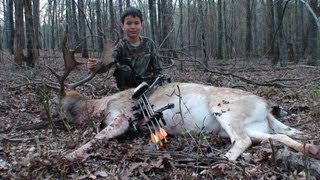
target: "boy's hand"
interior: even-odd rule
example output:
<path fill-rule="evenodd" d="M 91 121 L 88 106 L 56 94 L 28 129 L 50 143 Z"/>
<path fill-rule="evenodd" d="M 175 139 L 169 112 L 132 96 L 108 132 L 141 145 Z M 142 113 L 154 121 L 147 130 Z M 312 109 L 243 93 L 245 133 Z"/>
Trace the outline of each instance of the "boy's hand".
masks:
<path fill-rule="evenodd" d="M 99 59 L 91 59 L 93 58 L 89 59 L 88 58 L 87 67 L 91 72 L 101 74 L 99 73 L 103 73 L 109 70 L 114 63 L 111 63 L 107 65 L 106 63 L 105 65 L 105 62 Z"/>
<path fill-rule="evenodd" d="M 87 67 L 90 71 L 95 72 L 97 67 L 97 62 L 100 60 L 96 59 L 88 59 L 87 66 Z"/>

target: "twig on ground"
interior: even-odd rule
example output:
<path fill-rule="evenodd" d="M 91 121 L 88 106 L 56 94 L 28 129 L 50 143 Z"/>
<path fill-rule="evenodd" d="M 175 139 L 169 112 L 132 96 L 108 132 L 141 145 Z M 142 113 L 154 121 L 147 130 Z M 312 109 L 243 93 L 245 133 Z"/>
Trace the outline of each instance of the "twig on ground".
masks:
<path fill-rule="evenodd" d="M 270 138 L 269 137 L 269 142 L 271 147 L 272 153 L 271 155 L 272 157 L 271 156 L 272 160 L 273 170 L 275 170 L 276 172 L 277 169 L 275 157 L 275 150 L 272 139 Z"/>
<path fill-rule="evenodd" d="M 8 135 L 0 135 L 0 141 L 4 140 L 12 142 L 22 142 L 33 141 L 33 140 L 37 141 L 38 138 L 38 140 L 41 139 L 47 139 L 44 137 L 38 137 L 38 136 L 30 138 L 10 138 L 6 136 Z"/>
<path fill-rule="evenodd" d="M 142 168 L 137 169 L 139 170 L 139 174 L 144 178 L 142 179 L 149 180 L 151 179 L 144 173 Z"/>

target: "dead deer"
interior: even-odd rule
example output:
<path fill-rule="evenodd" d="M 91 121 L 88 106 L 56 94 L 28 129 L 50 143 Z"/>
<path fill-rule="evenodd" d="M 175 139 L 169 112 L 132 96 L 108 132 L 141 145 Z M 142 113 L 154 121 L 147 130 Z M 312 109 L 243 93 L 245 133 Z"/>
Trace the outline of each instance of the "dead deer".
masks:
<path fill-rule="evenodd" d="M 229 88 L 208 86 L 200 84 L 175 82 L 162 85 L 153 90 L 153 92 L 148 95 L 148 99 L 155 109 L 160 108 L 170 103 L 174 105 L 174 108 L 163 111 L 163 117 L 167 123 L 163 127 L 168 134 L 180 134 L 188 130 L 192 132 L 204 132 L 210 134 L 218 134 L 222 137 L 228 137 L 233 145 L 224 156 L 229 160 L 234 161 L 254 142 L 258 142 L 265 141 L 269 139 L 280 142 L 297 151 L 314 155 L 319 156 L 320 152 L 320 147 L 312 144 L 303 144 L 291 138 L 303 136 L 303 133 L 282 123 L 273 116 L 270 112 L 271 109 L 266 100 L 249 92 L 237 89 Z M 136 91 L 133 89 L 128 89 L 110 96 L 106 96 L 100 99 L 92 100 L 86 98 L 74 91 L 66 92 L 62 100 L 63 107 L 70 116 L 73 122 L 79 124 L 86 123 L 89 119 L 100 119 L 105 126 L 92 140 L 82 145 L 72 152 L 66 155 L 66 159 L 73 160 L 83 158 L 86 152 L 98 141 L 111 139 L 123 134 L 129 129 L 129 120 L 133 115 L 132 108 L 136 100 L 132 97 Z M 144 123 L 145 119 L 143 117 L 140 123 Z"/>

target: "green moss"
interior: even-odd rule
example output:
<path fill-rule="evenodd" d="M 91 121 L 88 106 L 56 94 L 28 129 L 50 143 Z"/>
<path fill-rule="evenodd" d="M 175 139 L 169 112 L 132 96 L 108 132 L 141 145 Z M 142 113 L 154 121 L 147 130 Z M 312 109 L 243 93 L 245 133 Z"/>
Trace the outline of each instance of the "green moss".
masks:
<path fill-rule="evenodd" d="M 315 99 L 320 98 L 320 91 L 319 87 L 311 87 L 308 91 L 308 96 L 313 99 Z"/>

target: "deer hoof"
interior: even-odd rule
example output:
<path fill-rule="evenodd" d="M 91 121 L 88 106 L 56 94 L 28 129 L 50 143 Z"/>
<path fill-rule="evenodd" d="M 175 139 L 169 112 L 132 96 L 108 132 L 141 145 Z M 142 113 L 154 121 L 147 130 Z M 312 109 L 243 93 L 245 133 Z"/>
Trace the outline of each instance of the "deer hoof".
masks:
<path fill-rule="evenodd" d="M 320 146 L 312 144 L 310 144 L 309 143 L 308 152 L 313 155 L 318 156 L 320 157 Z"/>

